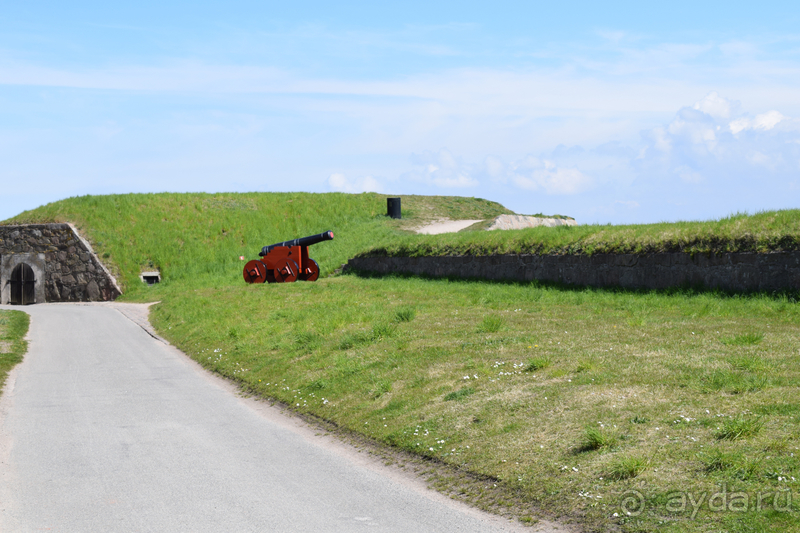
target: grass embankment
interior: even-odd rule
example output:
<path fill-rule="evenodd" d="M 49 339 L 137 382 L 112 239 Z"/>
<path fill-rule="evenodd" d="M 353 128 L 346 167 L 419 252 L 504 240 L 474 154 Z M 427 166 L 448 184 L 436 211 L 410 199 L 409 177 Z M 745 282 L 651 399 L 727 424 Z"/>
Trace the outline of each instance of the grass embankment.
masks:
<path fill-rule="evenodd" d="M 161 332 L 206 367 L 241 382 L 248 389 L 377 440 L 496 479 L 460 496 L 484 505 L 510 505 L 524 519 L 545 510 L 601 531 L 618 525 L 624 530 L 800 530 L 795 512 L 785 512 L 788 494 L 800 488 L 800 355 L 798 351 L 800 308 L 788 299 L 765 296 L 731 297 L 709 293 L 638 293 L 509 284 L 403 278 L 368 279 L 346 276 L 303 284 L 199 289 L 181 298 L 170 298 L 155 308 L 152 317 Z M 724 489 L 729 506 L 732 492 L 748 495 L 744 513 L 741 499 L 721 513 L 707 499 Z M 624 497 L 642 498 L 641 515 L 637 500 L 623 509 Z M 702 502 L 695 514 L 688 498 Z"/>
<path fill-rule="evenodd" d="M 255 234 L 259 225 L 279 226 L 289 213 L 300 235 L 335 229 L 338 240 L 311 248 L 327 272 L 345 260 L 350 251 L 378 239 L 397 240 L 401 221 L 386 221 L 383 198 L 337 195 L 340 214 L 326 210 L 324 227 L 314 226 L 327 202 L 312 195 L 251 200 L 274 213 L 276 220 L 260 219 L 250 207 L 208 207 L 209 202 L 240 202 L 240 195 L 134 195 L 113 198 L 119 217 L 82 213 L 84 227 L 100 253 L 116 260 L 129 284 L 125 299 L 161 299 L 150 317 L 160 333 L 209 369 L 242 383 L 247 389 L 380 442 L 487 477 L 471 485 L 444 484 L 443 488 L 479 505 L 506 507 L 526 521 L 543 511 L 595 530 L 653 531 L 800 531 L 796 517 L 800 474 L 800 359 L 797 303 L 786 296 L 596 290 L 526 284 L 341 276 L 310 283 L 251 285 L 242 283 L 240 255 L 254 257 L 261 245 L 295 236 L 283 233 Z M 136 279 L 144 258 L 159 258 L 166 281 L 159 286 L 144 288 Z M 48 206 L 49 213 L 66 213 L 99 199 L 73 199 L 71 207 Z M 295 205 L 299 200 L 320 203 L 312 210 Z M 793 220 L 797 212 L 771 214 Z M 556 235 L 562 228 L 543 229 Z M 787 513 L 787 495 L 794 497 Z"/>
<path fill-rule="evenodd" d="M 371 246 L 396 240 L 403 232 L 440 218 L 460 219 L 493 217 L 510 211 L 497 203 L 475 198 L 403 196 L 403 219 L 393 220 L 386 217 L 386 196 L 375 194 L 248 193 L 244 194 L 174 194 L 164 193 L 74 197 L 24 212 L 4 223 L 73 222 L 93 246 L 121 283 L 127 299 L 151 298 L 166 287 L 177 284 L 183 288 L 240 282 L 243 264 L 238 258 L 255 259 L 264 245 L 331 230 L 336 234 L 334 241 L 311 246 L 310 254 L 320 265 L 323 278 L 359 252 Z M 160 287 L 148 289 L 139 280 L 140 272 L 159 268 L 163 281 Z"/>
<path fill-rule="evenodd" d="M 27 342 L 23 340 L 28 330 L 29 324 L 29 315 L 20 311 L 0 310 L 0 392 L 2 392 L 3 386 L 9 371 L 17 364 L 22 361 L 23 356 L 27 349 Z"/>
<path fill-rule="evenodd" d="M 800 210 L 784 210 L 747 215 L 739 214 L 713 221 L 611 226 L 595 225 L 563 226 L 552 228 L 540 227 L 521 230 L 484 232 L 474 231 L 444 235 L 403 237 L 386 244 L 377 244 L 364 251 L 362 255 L 417 256 L 515 254 L 523 253 L 542 254 L 577 254 L 622 253 L 645 254 L 667 252 L 701 253 L 718 252 L 763 252 L 800 250 Z"/>

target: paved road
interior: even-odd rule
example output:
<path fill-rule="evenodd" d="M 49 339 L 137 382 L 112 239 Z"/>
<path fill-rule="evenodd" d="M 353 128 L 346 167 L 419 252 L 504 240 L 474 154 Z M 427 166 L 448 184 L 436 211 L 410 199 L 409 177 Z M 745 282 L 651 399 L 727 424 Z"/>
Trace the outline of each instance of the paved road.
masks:
<path fill-rule="evenodd" d="M 28 354 L 14 372 L 0 401 L 0 532 L 34 531 L 79 532 L 187 531 L 196 532 L 338 532 L 371 531 L 448 532 L 513 531 L 521 528 L 507 521 L 478 513 L 376 466 L 371 460 L 315 434 L 300 422 L 282 417 L 269 407 L 253 408 L 254 401 L 242 399 L 174 348 L 152 337 L 120 311 L 125 306 L 50 304 L 23 308 L 32 316 Z"/>

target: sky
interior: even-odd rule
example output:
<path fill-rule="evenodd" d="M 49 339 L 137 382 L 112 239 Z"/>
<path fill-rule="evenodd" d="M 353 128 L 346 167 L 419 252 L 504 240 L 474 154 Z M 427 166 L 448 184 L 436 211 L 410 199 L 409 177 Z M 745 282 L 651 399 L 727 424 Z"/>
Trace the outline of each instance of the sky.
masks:
<path fill-rule="evenodd" d="M 503 2 L 316 2 L 227 1 L 3 2 L 0 25 L 0 220 L 49 202 L 73 196 L 133 192 L 210 192 L 291 191 L 474 196 L 496 201 L 520 214 L 567 214 L 581 223 L 619 224 L 716 219 L 736 213 L 800 207 L 800 4 L 787 2 Z"/>

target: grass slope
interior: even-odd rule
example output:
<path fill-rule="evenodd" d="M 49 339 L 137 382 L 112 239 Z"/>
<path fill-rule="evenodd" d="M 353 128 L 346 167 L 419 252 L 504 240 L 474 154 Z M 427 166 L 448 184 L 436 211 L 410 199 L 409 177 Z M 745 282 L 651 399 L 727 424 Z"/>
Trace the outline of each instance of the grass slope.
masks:
<path fill-rule="evenodd" d="M 795 508 L 785 513 L 787 491 L 800 489 L 800 356 L 798 352 L 800 307 L 788 299 L 765 296 L 728 297 L 712 293 L 573 290 L 535 284 L 489 283 L 408 278 L 361 278 L 349 275 L 303 284 L 205 288 L 166 298 L 150 315 L 161 333 L 209 369 L 238 381 L 248 390 L 379 441 L 484 476 L 486 482 L 479 487 L 443 486 L 454 495 L 478 504 L 503 509 L 509 506 L 523 520 L 543 512 L 563 520 L 575 520 L 588 530 L 663 531 L 800 531 Z M 749 495 L 748 512 L 717 512 L 705 505 L 695 514 L 689 505 L 669 504 L 673 492 L 699 500 L 723 489 Z M 623 507 L 631 489 L 641 496 L 642 508 Z"/>
<path fill-rule="evenodd" d="M 0 310 L 0 391 L 2 389 L 9 371 L 17 364 L 22 361 L 23 356 L 27 349 L 27 343 L 24 339 L 29 327 L 29 315 L 20 311 Z"/>
<path fill-rule="evenodd" d="M 762 252 L 800 250 L 800 210 L 784 210 L 758 213 L 754 215 L 737 214 L 715 221 L 667 223 L 620 226 L 589 225 L 528 228 L 530 229 L 486 232 L 473 231 L 444 235 L 403 237 L 387 244 L 378 244 L 365 251 L 365 255 L 411 256 L 518 254 L 516 253 L 560 254 L 632 253 L 643 254 L 666 252 L 704 253 L 715 252 Z"/>
<path fill-rule="evenodd" d="M 241 383 L 246 389 L 380 442 L 477 474 L 480 481 L 470 486 L 442 483 L 452 494 L 483 506 L 509 508 L 524 521 L 544 512 L 593 530 L 656 531 L 799 531 L 796 496 L 787 510 L 787 494 L 796 494 L 800 472 L 800 329 L 800 307 L 787 296 L 578 289 L 536 284 L 338 276 L 311 283 L 252 285 L 242 283 L 240 255 L 254 257 L 263 244 L 333 228 L 337 239 L 311 248 L 326 273 L 367 246 L 393 246 L 416 221 L 440 218 L 489 218 L 487 211 L 503 209 L 474 199 L 451 199 L 445 215 L 423 197 L 403 202 L 410 220 L 392 221 L 385 219 L 385 199 L 376 195 L 230 195 L 135 195 L 70 199 L 20 215 L 18 221 L 71 220 L 83 228 L 101 255 L 113 261 L 128 286 L 124 299 L 159 299 L 150 316 L 159 333 L 208 368 Z M 755 227 L 783 217 L 778 234 L 795 222 L 795 211 L 739 220 L 741 226 Z M 140 267 L 161 266 L 166 282 L 149 289 L 136 280 Z M 558 237 L 561 227 L 540 233 Z M 724 511 L 718 511 L 720 495 L 725 491 Z"/>
<path fill-rule="evenodd" d="M 440 218 L 462 219 L 491 217 L 510 212 L 497 203 L 475 198 L 403 196 L 403 220 L 391 220 L 386 217 L 386 196 L 371 193 L 359 194 L 260 193 L 238 194 L 172 194 L 164 193 L 74 197 L 24 212 L 4 223 L 73 222 L 90 241 L 121 282 L 127 299 L 136 299 L 145 291 L 138 277 L 142 270 L 160 269 L 164 281 L 160 287 L 145 293 L 146 297 L 170 284 L 189 286 L 240 282 L 243 264 L 238 258 L 255 259 L 262 246 L 329 230 L 334 230 L 335 240 L 310 247 L 310 254 L 320 265 L 323 278 L 359 252 L 378 243 L 386 243 L 398 238 L 402 232 Z"/>

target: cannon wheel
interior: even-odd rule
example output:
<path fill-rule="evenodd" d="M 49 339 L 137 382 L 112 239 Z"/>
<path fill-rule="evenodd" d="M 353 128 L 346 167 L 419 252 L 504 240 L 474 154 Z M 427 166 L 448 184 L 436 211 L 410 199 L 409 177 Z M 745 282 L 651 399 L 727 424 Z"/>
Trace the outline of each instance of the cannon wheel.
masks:
<path fill-rule="evenodd" d="M 315 281 L 319 278 L 320 269 L 318 263 L 314 260 L 309 258 L 307 261 L 306 267 L 302 273 L 300 274 L 299 279 L 305 281 Z"/>
<path fill-rule="evenodd" d="M 256 260 L 252 260 L 245 264 L 243 272 L 244 280 L 248 283 L 264 283 L 267 278 L 267 269 L 263 262 Z"/>
<path fill-rule="evenodd" d="M 288 258 L 284 258 L 277 261 L 273 270 L 273 274 L 276 282 L 280 283 L 285 282 L 296 282 L 299 272 L 299 268 L 296 262 Z"/>

